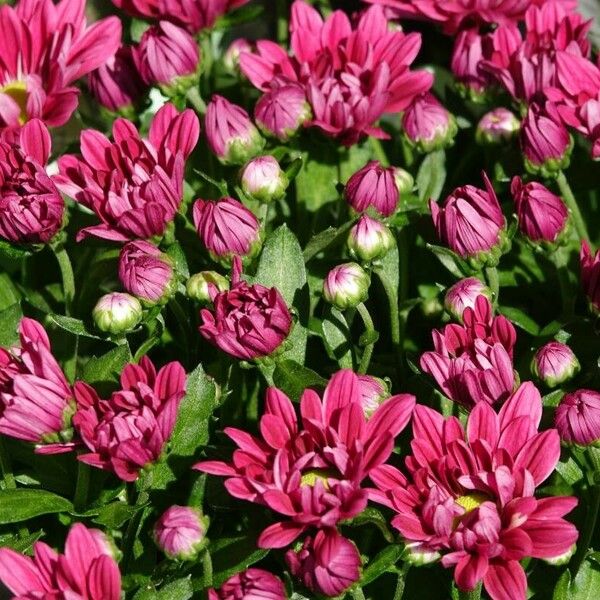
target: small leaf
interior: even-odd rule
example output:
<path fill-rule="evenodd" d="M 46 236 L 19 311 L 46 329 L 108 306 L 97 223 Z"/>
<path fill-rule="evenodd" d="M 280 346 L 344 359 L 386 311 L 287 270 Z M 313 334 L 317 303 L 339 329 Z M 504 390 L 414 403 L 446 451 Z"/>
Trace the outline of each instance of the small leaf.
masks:
<path fill-rule="evenodd" d="M 581 565 L 574 579 L 572 581 L 568 569 L 560 578 L 555 588 L 553 596 L 553 600 L 596 600 L 598 597 L 598 591 L 600 588 L 600 566 L 588 557 Z"/>
<path fill-rule="evenodd" d="M 391 570 L 402 555 L 404 551 L 404 547 L 401 545 L 394 544 L 388 546 L 382 550 L 369 562 L 368 566 L 364 569 L 362 578 L 361 579 L 361 585 L 363 586 L 379 578 L 382 574 Z"/>
<path fill-rule="evenodd" d="M 336 360 L 341 368 L 353 368 L 351 340 L 352 339 L 349 327 L 344 314 L 335 307 L 328 305 L 325 310 L 324 317 L 321 324 L 323 339 L 327 353 L 334 360 Z"/>
<path fill-rule="evenodd" d="M 66 499 L 62 497 L 42 489 L 5 489 L 0 491 L 0 524 L 5 524 L 21 522 L 41 515 L 64 512 L 70 512 L 74 509 L 72 503 Z"/>
<path fill-rule="evenodd" d="M 330 227 L 312 237 L 304 248 L 303 254 L 305 263 L 307 263 L 314 258 L 318 254 L 344 237 L 355 221 L 350 221 L 337 228 Z"/>
<path fill-rule="evenodd" d="M 47 318 L 50 323 L 56 325 L 60 328 L 74 335 L 77 335 L 93 339 L 97 339 L 106 341 L 105 339 L 97 335 L 81 320 L 74 318 L 56 314 L 50 314 Z"/>
<path fill-rule="evenodd" d="M 274 384 L 294 401 L 299 401 L 303 391 L 308 388 L 325 388 L 327 381 L 314 371 L 299 364 L 292 360 L 282 360 L 277 362 L 273 376 Z"/>
<path fill-rule="evenodd" d="M 183 578 L 173 581 L 162 586 L 159 590 L 144 588 L 140 589 L 135 595 L 133 600 L 188 600 L 192 597 L 194 592 L 191 579 L 191 575 Z"/>
<path fill-rule="evenodd" d="M 0 240 L 0 255 L 14 261 L 19 261 L 44 248 L 43 245 L 22 246 L 14 245 L 4 240 Z"/>
<path fill-rule="evenodd" d="M 119 529 L 121 526 L 132 518 L 143 506 L 131 506 L 123 502 L 118 501 L 111 503 L 100 508 L 97 515 L 92 521 L 109 529 Z"/>
<path fill-rule="evenodd" d="M 92 384 L 100 382 L 117 381 L 120 374 L 124 367 L 131 359 L 131 354 L 128 345 L 122 345 L 114 348 L 105 354 L 98 357 L 93 357 L 88 360 L 83 369 L 83 379 L 88 383 Z"/>
<path fill-rule="evenodd" d="M 175 242 L 169 246 L 166 253 L 173 261 L 174 267 L 176 272 L 180 275 L 185 278 L 189 278 L 190 274 L 188 266 L 187 259 L 183 250 L 179 242 Z"/>
<path fill-rule="evenodd" d="M 214 575 L 213 576 L 213 583 L 214 587 L 220 587 L 224 581 L 234 574 L 239 572 L 247 568 L 265 557 L 269 551 L 265 549 L 257 549 L 256 540 L 253 536 L 239 536 L 230 538 L 221 538 L 212 543 L 209 548 L 213 562 Z"/>
<path fill-rule="evenodd" d="M 584 474 L 580 467 L 574 459 L 573 457 L 569 457 L 565 462 L 559 461 L 556 466 L 556 470 L 558 473 L 565 481 L 568 485 L 572 486 L 580 481 L 584 478 Z"/>
<path fill-rule="evenodd" d="M 427 248 L 432 252 L 449 272 L 457 278 L 461 278 L 472 275 L 473 271 L 466 262 L 453 252 L 447 248 L 431 244 L 427 244 Z"/>
<path fill-rule="evenodd" d="M 444 150 L 439 150 L 430 153 L 425 157 L 420 166 L 416 179 L 416 184 L 419 198 L 423 202 L 427 202 L 431 199 L 437 201 L 441 194 L 446 179 L 445 154 Z"/>
<path fill-rule="evenodd" d="M 373 507 L 367 507 L 365 510 L 347 523 L 349 526 L 353 526 L 373 525 L 379 529 L 385 539 L 389 543 L 393 543 L 394 539 L 394 535 L 388 525 L 388 521 L 387 519 L 380 510 Z"/>
<path fill-rule="evenodd" d="M 498 306 L 498 312 L 506 317 L 516 325 L 531 335 L 538 336 L 540 331 L 539 325 L 523 311 L 517 308 L 506 306 Z"/>
<path fill-rule="evenodd" d="M 0 346 L 7 347 L 13 346 L 19 341 L 18 328 L 21 319 L 23 315 L 20 303 L 18 302 L 0 311 Z"/>

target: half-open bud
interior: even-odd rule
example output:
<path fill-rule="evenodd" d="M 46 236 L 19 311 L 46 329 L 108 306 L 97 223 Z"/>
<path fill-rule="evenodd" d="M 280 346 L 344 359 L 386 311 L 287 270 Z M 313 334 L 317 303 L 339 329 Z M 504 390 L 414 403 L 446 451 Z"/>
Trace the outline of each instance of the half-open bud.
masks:
<path fill-rule="evenodd" d="M 367 299 L 370 282 L 369 274 L 357 263 L 346 263 L 334 267 L 328 274 L 324 282 L 323 289 L 324 300 L 342 310 L 357 306 Z"/>
<path fill-rule="evenodd" d="M 280 166 L 277 160 L 272 156 L 259 156 L 249 161 L 242 169 L 240 178 L 242 190 L 250 197 L 258 201 L 267 203 L 273 201 L 278 200 L 283 197 L 289 184 L 288 178 Z"/>
<path fill-rule="evenodd" d="M 99 330 L 112 335 L 118 335 L 126 333 L 132 330 L 140 323 L 143 311 L 140 301 L 134 296 L 124 293 L 115 292 L 104 295 L 100 298 L 93 310 L 92 315 L 95 323 Z"/>

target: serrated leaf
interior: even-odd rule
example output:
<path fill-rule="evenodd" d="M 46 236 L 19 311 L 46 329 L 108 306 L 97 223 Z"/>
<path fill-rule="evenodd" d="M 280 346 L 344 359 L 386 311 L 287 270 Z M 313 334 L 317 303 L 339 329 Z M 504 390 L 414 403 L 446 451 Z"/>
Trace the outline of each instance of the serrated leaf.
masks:
<path fill-rule="evenodd" d="M 72 503 L 68 500 L 56 494 L 40 489 L 6 489 L 0 491 L 0 524 L 5 524 L 21 522 L 41 515 L 64 512 L 70 512 L 74 509 Z"/>
<path fill-rule="evenodd" d="M 584 478 L 584 474 L 580 467 L 574 459 L 573 457 L 569 457 L 566 461 L 559 461 L 556 466 L 556 470 L 560 476 L 564 479 L 567 484 L 571 486 L 579 482 Z"/>
<path fill-rule="evenodd" d="M 57 325 L 59 328 L 72 334 L 81 336 L 93 339 L 97 339 L 106 341 L 105 339 L 95 334 L 82 320 L 62 315 L 54 314 L 50 314 L 47 318 L 49 323 Z"/>
<path fill-rule="evenodd" d="M 416 177 L 416 183 L 419 199 L 423 202 L 428 202 L 429 199 L 438 200 L 442 192 L 446 177 L 445 154 L 444 150 L 439 150 L 430 153 L 424 158 L 421 164 Z"/>
<path fill-rule="evenodd" d="M 35 252 L 38 252 L 45 247 L 42 245 L 37 245 L 25 247 L 11 244 L 5 240 L 0 240 L 0 255 L 1 255 L 11 260 L 19 261 L 31 255 Z"/>
<path fill-rule="evenodd" d="M 0 542 L 0 547 L 8 547 L 19 553 L 24 554 L 30 551 L 34 543 L 40 539 L 44 535 L 44 530 L 39 530 L 24 537 L 16 536 L 10 536 L 5 539 L 3 538 Z"/>
<path fill-rule="evenodd" d="M 188 266 L 187 259 L 183 250 L 181 246 L 177 241 L 168 247 L 166 253 L 173 261 L 174 267 L 176 272 L 185 278 L 189 278 L 190 274 Z"/>
<path fill-rule="evenodd" d="M 123 502 L 117 501 L 104 506 L 97 510 L 97 515 L 92 521 L 109 529 L 118 529 L 125 523 L 131 519 L 142 506 L 132 506 Z"/>
<path fill-rule="evenodd" d="M 277 362 L 273 376 L 275 386 L 280 389 L 295 401 L 299 400 L 304 390 L 308 388 L 324 388 L 327 383 L 327 381 L 314 371 L 292 360 L 282 360 Z"/>
<path fill-rule="evenodd" d="M 384 573 L 389 571 L 401 557 L 404 551 L 404 547 L 400 545 L 394 544 L 386 547 L 377 554 L 369 563 L 363 572 L 363 575 L 361 579 L 361 585 L 364 586 L 380 577 Z"/>
<path fill-rule="evenodd" d="M 303 254 L 305 263 L 307 263 L 324 250 L 345 236 L 355 221 L 350 221 L 337 228 L 330 227 L 325 230 L 320 232 L 312 237 L 304 248 Z"/>
<path fill-rule="evenodd" d="M 23 315 L 20 303 L 18 302 L 0 311 L 0 346 L 7 347 L 13 346 L 19 341 L 18 326 Z"/>
<path fill-rule="evenodd" d="M 98 357 L 93 357 L 89 359 L 83 368 L 83 379 L 88 383 L 92 384 L 100 382 L 117 381 L 119 376 L 122 371 L 124 366 L 131 360 L 131 354 L 128 346 L 122 345 L 114 348 L 105 354 Z"/>
<path fill-rule="evenodd" d="M 343 313 L 333 306 L 328 305 L 325 310 L 324 316 L 321 324 L 324 344 L 329 357 L 338 362 L 340 368 L 353 368 L 351 338 L 350 329 Z"/>
<path fill-rule="evenodd" d="M 158 590 L 145 588 L 138 591 L 134 596 L 134 600 L 188 600 L 192 597 L 194 592 L 192 583 L 191 576 L 181 578 L 164 585 Z"/>
<path fill-rule="evenodd" d="M 553 600 L 597 600 L 600 587 L 600 566 L 595 562 L 587 558 L 581 565 L 574 579 L 572 579 L 568 570 L 563 573 L 554 589 Z"/>
<path fill-rule="evenodd" d="M 10 307 L 19 302 L 21 298 L 21 294 L 14 284 L 10 277 L 7 273 L 0 273 L 0 311 Z"/>

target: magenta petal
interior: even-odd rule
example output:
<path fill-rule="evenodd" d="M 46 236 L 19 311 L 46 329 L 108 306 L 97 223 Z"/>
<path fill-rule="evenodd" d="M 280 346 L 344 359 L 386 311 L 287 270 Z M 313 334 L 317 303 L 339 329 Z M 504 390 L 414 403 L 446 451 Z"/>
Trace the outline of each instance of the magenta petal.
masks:
<path fill-rule="evenodd" d="M 487 592 L 490 596 L 492 600 L 526 600 L 527 579 L 524 571 L 518 561 L 509 561 L 505 562 L 491 563 L 484 577 L 484 585 Z"/>
<path fill-rule="evenodd" d="M 282 522 L 280 523 L 276 523 L 266 528 L 261 534 L 258 540 L 258 548 L 282 548 L 290 544 L 301 534 L 304 529 L 304 526 L 291 522 Z"/>

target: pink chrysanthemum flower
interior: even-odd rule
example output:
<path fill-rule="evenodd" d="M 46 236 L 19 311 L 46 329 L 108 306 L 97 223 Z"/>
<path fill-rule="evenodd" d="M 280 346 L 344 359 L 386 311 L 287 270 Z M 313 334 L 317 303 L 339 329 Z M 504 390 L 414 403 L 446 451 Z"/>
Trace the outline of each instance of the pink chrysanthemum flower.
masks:
<path fill-rule="evenodd" d="M 479 403 L 470 414 L 465 431 L 456 417 L 445 418 L 433 409 L 418 405 L 414 411 L 412 453 L 406 460 L 406 475 L 386 464 L 370 473 L 377 488 L 370 493 L 370 498 L 393 509 L 397 514 L 392 523 L 399 530 L 417 560 L 442 557 L 442 565 L 454 569 L 454 578 L 460 590 L 472 590 L 481 580 L 492 600 L 525 600 L 527 588 L 526 575 L 519 561 L 528 557 L 558 560 L 570 554 L 578 536 L 576 528 L 562 517 L 577 505 L 576 497 L 535 498 L 535 490 L 553 471 L 560 457 L 560 440 L 555 428 L 538 433 L 542 410 L 541 396 L 532 383 L 526 381 L 497 414 L 486 402 Z"/>
<path fill-rule="evenodd" d="M 218 461 L 199 462 L 195 468 L 204 472 L 227 477 L 225 486 L 232 496 L 267 506 L 285 518 L 263 530 L 258 543 L 263 548 L 287 546 L 309 527 L 329 528 L 362 512 L 367 503 L 367 493 L 361 484 L 371 471 L 385 462 L 393 450 L 394 439 L 407 424 L 415 404 L 415 397 L 408 395 L 398 395 L 385 400 L 367 420 L 362 404 L 360 380 L 351 370 L 342 370 L 333 376 L 327 386 L 322 400 L 311 388 L 304 391 L 300 406 L 300 423 L 290 399 L 277 388 L 270 388 L 267 393 L 265 411 L 260 422 L 261 439 L 240 430 L 228 427 L 225 432 L 238 446 L 231 464 Z"/>

